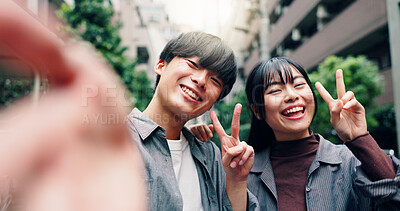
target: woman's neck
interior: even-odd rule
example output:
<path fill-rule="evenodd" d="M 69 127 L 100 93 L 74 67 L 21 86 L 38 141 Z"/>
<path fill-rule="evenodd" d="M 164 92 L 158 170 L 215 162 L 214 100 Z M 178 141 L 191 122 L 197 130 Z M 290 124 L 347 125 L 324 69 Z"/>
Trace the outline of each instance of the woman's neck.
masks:
<path fill-rule="evenodd" d="M 288 141 L 302 139 L 310 136 L 311 134 L 309 130 L 307 128 L 307 130 L 299 132 L 275 132 L 274 130 L 274 133 L 276 141 Z"/>

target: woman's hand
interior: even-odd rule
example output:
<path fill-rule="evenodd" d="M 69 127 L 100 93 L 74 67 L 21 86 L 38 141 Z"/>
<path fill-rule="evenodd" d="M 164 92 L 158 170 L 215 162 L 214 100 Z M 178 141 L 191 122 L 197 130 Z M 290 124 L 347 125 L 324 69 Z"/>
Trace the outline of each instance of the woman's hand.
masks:
<path fill-rule="evenodd" d="M 213 125 L 211 124 L 207 126 L 208 125 L 202 124 L 195 124 L 197 125 L 192 125 L 188 126 L 188 128 L 199 140 L 207 142 L 209 139 L 213 137 L 212 131 L 213 129 Z"/>
<path fill-rule="evenodd" d="M 364 107 L 357 101 L 352 91 L 346 91 L 343 77 L 343 73 L 340 68 L 336 73 L 336 83 L 337 89 L 338 99 L 333 99 L 329 92 L 326 90 L 320 82 L 316 82 L 315 86 L 321 96 L 328 105 L 330 110 L 331 118 L 331 122 L 339 137 L 344 142 L 352 140 L 358 136 L 363 135 L 367 133 L 367 126 Z"/>

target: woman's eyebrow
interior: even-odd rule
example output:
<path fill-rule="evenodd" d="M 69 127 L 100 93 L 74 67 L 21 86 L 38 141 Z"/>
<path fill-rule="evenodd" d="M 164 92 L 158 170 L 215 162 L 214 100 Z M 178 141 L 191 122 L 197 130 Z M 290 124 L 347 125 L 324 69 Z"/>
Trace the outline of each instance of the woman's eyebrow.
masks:
<path fill-rule="evenodd" d="M 280 81 L 279 82 L 277 81 L 273 81 L 269 83 L 268 86 L 279 85 L 283 85 L 284 83 Z"/>
<path fill-rule="evenodd" d="M 304 78 L 304 76 L 300 75 L 293 77 L 293 81 L 296 79 L 300 78 Z"/>

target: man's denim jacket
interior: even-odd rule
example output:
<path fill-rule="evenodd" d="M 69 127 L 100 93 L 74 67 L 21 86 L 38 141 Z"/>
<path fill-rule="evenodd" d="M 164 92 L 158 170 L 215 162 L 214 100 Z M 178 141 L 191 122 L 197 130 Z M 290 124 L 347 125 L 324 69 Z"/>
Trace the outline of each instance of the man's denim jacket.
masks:
<path fill-rule="evenodd" d="M 165 210 L 170 211 L 183 210 L 183 201 L 175 175 L 169 148 L 167 143 L 165 130 L 150 119 L 136 108 L 128 115 L 128 126 L 133 139 L 137 144 L 142 154 L 146 169 L 149 206 L 150 210 L 155 211 Z M 222 164 L 220 150 L 214 143 L 199 141 L 187 128 L 183 128 L 183 134 L 189 143 L 190 148 L 197 170 L 200 185 L 202 204 L 204 211 L 213 210 L 232 210 L 230 202 L 227 196 L 225 184 L 225 173 Z M 258 206 L 256 198 L 248 191 L 248 210 L 255 210 Z"/>
<path fill-rule="evenodd" d="M 309 169 L 305 191 L 307 210 L 393 210 L 400 210 L 400 162 L 397 158 L 392 157 L 393 162 L 397 170 L 396 175 L 394 179 L 386 179 L 373 182 L 369 180 L 361 167 L 361 163 L 355 157 L 347 147 L 343 145 L 335 145 L 325 139 L 318 134 L 316 137 L 319 141 L 319 145 L 316 156 Z M 264 150 L 256 153 L 254 164 L 248 179 L 248 189 L 257 197 L 261 210 L 278 210 L 277 205 L 277 193 L 274 176 L 270 159 L 270 147 Z"/>

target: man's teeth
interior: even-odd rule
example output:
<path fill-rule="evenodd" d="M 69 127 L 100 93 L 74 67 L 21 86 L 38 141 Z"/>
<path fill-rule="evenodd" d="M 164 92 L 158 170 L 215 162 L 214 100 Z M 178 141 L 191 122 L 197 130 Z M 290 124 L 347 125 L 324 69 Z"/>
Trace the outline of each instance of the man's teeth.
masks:
<path fill-rule="evenodd" d="M 193 98 L 193 99 L 198 100 L 199 98 L 197 95 L 190 90 L 184 86 L 182 86 L 182 90 L 187 94 Z"/>
<path fill-rule="evenodd" d="M 299 111 L 303 111 L 304 108 L 302 107 L 295 107 L 291 109 L 285 111 L 285 115 L 286 114 L 294 113 Z"/>

